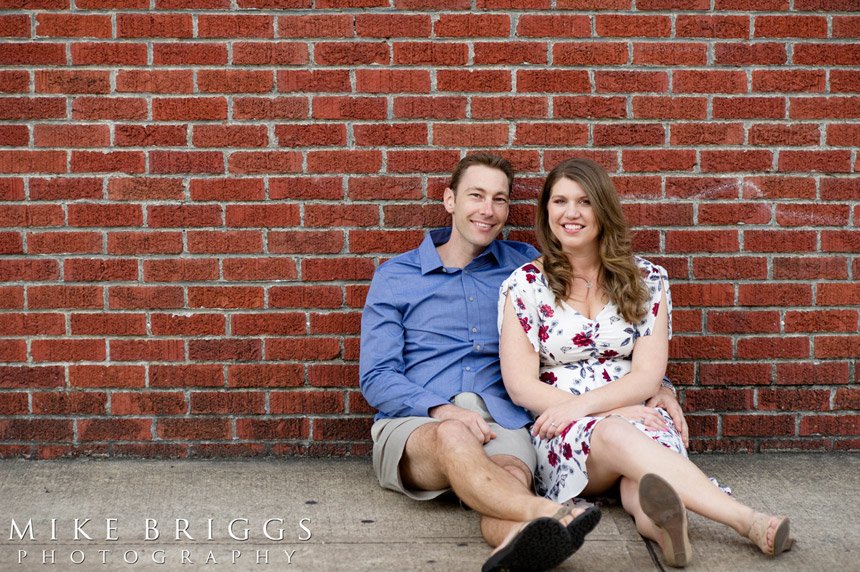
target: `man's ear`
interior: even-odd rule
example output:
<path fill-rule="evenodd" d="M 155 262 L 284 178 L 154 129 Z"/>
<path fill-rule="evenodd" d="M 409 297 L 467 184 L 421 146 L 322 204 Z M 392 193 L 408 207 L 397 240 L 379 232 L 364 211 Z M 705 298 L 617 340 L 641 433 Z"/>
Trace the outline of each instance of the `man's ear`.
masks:
<path fill-rule="evenodd" d="M 456 198 L 454 191 L 450 188 L 446 188 L 443 195 L 443 201 L 446 211 L 450 214 L 454 213 L 454 206 Z"/>

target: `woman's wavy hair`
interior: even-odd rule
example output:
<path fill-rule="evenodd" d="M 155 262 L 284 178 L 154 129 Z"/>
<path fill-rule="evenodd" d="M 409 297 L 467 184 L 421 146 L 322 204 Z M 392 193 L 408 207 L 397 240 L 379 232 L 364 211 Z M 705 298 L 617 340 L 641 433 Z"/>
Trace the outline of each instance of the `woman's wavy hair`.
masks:
<path fill-rule="evenodd" d="M 644 318 L 649 294 L 639 270 L 633 259 L 630 236 L 617 193 L 606 171 L 599 164 L 587 159 L 575 158 L 561 162 L 548 174 L 539 197 L 536 215 L 536 233 L 543 256 L 544 272 L 558 304 L 569 296 L 569 288 L 574 276 L 568 259 L 562 250 L 560 243 L 550 229 L 548 217 L 548 207 L 553 185 L 563 177 L 579 184 L 590 200 L 598 225 L 598 251 L 601 264 L 598 277 L 599 284 L 627 322 L 638 323 Z"/>

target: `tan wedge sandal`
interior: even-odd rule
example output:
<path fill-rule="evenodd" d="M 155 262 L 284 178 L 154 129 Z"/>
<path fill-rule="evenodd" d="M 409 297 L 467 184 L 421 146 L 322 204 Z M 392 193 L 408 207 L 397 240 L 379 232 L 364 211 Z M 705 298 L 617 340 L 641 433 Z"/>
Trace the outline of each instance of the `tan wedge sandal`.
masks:
<path fill-rule="evenodd" d="M 790 522 L 788 517 L 776 517 L 778 520 L 772 543 L 770 546 L 767 541 L 767 533 L 769 529 L 772 516 L 762 513 L 756 512 L 753 517 L 752 523 L 747 537 L 758 546 L 763 553 L 769 556 L 774 557 L 783 552 L 790 550 L 794 542 L 790 535 Z"/>
<path fill-rule="evenodd" d="M 639 502 L 644 512 L 655 524 L 661 531 L 663 535 L 661 546 L 666 564 L 673 567 L 684 567 L 692 561 L 692 551 L 688 536 L 686 510 L 679 496 L 666 480 L 655 474 L 645 474 L 639 482 Z"/>

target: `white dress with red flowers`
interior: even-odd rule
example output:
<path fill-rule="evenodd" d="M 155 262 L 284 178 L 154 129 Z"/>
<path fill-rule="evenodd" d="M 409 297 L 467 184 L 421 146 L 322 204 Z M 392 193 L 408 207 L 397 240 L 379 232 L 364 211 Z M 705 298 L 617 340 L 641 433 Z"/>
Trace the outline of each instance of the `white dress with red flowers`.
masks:
<path fill-rule="evenodd" d="M 535 264 L 529 263 L 516 270 L 501 286 L 498 315 L 500 330 L 506 296 L 510 291 L 518 318 L 533 347 L 540 355 L 540 380 L 577 395 L 617 380 L 631 371 L 633 345 L 638 337 L 650 335 L 655 322 L 663 288 L 665 288 L 669 319 L 669 337 L 671 337 L 671 301 L 666 270 L 644 259 L 635 257 L 651 296 L 646 316 L 639 324 L 630 324 L 624 320 L 613 303 L 609 302 L 591 321 L 566 303 L 556 305 L 554 295 L 541 271 Z M 604 417 L 583 417 L 573 422 L 552 440 L 532 439 L 539 455 L 535 478 L 537 491 L 552 501 L 563 502 L 576 496 L 585 488 L 588 478 L 585 466 L 593 427 Z M 669 430 L 650 429 L 638 421 L 628 421 L 658 442 L 686 457 L 682 438 L 666 411 L 659 409 Z"/>

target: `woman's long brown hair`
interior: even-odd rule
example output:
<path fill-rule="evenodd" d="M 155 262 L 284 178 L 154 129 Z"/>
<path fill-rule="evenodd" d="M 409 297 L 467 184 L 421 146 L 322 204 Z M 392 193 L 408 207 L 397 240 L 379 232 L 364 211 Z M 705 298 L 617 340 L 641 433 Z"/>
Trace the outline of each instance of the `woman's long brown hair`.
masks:
<path fill-rule="evenodd" d="M 589 198 L 599 227 L 598 236 L 598 247 L 600 266 L 598 278 L 600 286 L 627 322 L 634 324 L 642 321 L 647 310 L 646 303 L 650 297 L 640 272 L 633 259 L 629 230 L 621 209 L 619 198 L 607 173 L 599 164 L 587 159 L 569 159 L 559 164 L 548 174 L 539 197 L 536 216 L 536 233 L 543 255 L 544 272 L 558 304 L 569 297 L 569 289 L 574 276 L 569 260 L 562 250 L 561 245 L 550 229 L 548 218 L 548 205 L 554 184 L 564 177 L 579 184 Z"/>

